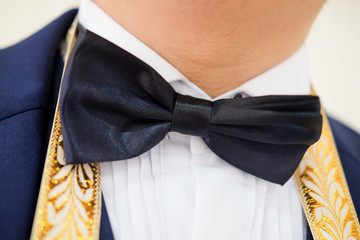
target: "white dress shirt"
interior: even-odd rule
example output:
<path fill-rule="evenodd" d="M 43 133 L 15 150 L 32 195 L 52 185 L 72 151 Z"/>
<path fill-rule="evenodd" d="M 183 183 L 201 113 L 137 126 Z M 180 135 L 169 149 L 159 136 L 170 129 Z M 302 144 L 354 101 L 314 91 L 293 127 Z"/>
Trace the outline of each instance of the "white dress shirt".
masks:
<path fill-rule="evenodd" d="M 300 201 L 293 178 L 283 186 L 271 183 L 237 169 L 221 159 L 211 152 L 200 137 L 170 132 L 165 139 L 152 149 L 136 158 L 119 161 L 100 163 L 102 179 L 102 190 L 114 238 L 118 240 L 247 240 L 251 239 L 276 240 L 304 240 L 306 227 Z M 178 92 L 200 98 L 212 100 L 207 94 L 191 82 L 163 58 L 123 28 L 94 3 L 89 0 L 83 0 L 80 7 L 79 20 L 84 27 L 131 53 L 152 67 Z M 237 93 L 242 93 L 246 96 L 254 96 L 274 94 L 309 94 L 310 88 L 305 50 L 303 47 L 285 61 L 242 85 L 216 98 L 231 98 Z"/>

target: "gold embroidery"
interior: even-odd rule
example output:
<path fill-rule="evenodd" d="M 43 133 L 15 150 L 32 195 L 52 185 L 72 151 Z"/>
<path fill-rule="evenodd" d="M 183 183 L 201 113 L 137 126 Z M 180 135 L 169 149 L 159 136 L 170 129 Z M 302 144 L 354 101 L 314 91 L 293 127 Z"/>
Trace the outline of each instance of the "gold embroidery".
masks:
<path fill-rule="evenodd" d="M 65 165 L 65 158 L 63 148 L 60 117 L 59 110 L 59 105 L 57 104 L 56 111 L 45 164 L 33 226 L 31 239 L 85 239 L 96 240 L 99 236 L 99 231 L 101 210 L 100 169 L 98 163 L 87 164 Z M 67 59 L 76 39 L 76 35 L 75 31 L 77 23 L 76 18 L 68 33 L 67 40 L 67 52 L 65 58 Z M 65 61 L 65 70 L 67 61 Z"/>
<path fill-rule="evenodd" d="M 101 210 L 100 171 L 98 164 L 88 164 L 64 165 L 65 161 L 62 146 L 61 126 L 60 122 L 59 111 L 57 110 L 56 118 L 51 140 L 41 188 L 37 211 L 35 218 L 32 239 L 94 239 L 98 239 Z"/>
<path fill-rule="evenodd" d="M 340 161 L 329 125 L 325 115 L 323 113 L 324 119 L 323 130 L 321 138 L 317 143 L 310 147 L 306 153 L 295 174 L 295 178 L 297 186 L 308 222 L 315 240 L 329 240 L 331 239 L 356 240 L 360 239 L 360 227 L 347 185 Z"/>

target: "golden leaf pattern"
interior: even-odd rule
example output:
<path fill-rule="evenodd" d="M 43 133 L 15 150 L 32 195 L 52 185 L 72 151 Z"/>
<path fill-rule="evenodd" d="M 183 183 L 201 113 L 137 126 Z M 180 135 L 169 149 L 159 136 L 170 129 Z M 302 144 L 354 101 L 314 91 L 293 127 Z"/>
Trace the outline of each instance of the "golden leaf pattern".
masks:
<path fill-rule="evenodd" d="M 295 174 L 295 177 L 305 213 L 313 235 L 315 240 L 343 240 L 360 239 L 360 231 L 359 224 L 352 202 L 340 161 L 331 133 L 327 120 L 324 115 L 324 122 L 322 135 L 319 141 L 308 149 Z"/>
<path fill-rule="evenodd" d="M 98 239 L 99 233 L 101 209 L 100 170 L 98 163 L 73 165 L 66 165 L 62 134 L 58 100 L 47 154 L 42 179 L 39 196 L 32 229 L 31 239 L 86 239 L 93 240 Z M 67 65 L 67 61 L 77 36 L 76 29 L 78 22 L 76 17 L 68 32 L 66 42 L 66 52 L 64 56 L 65 64 L 64 73 Z"/>
<path fill-rule="evenodd" d="M 42 182 L 34 224 L 32 235 L 31 239 L 98 239 L 101 210 L 100 175 L 99 165 L 95 163 L 87 164 L 65 165 L 65 156 L 63 148 L 63 139 L 61 133 L 61 126 L 58 110 L 57 112 L 46 162 Z"/>

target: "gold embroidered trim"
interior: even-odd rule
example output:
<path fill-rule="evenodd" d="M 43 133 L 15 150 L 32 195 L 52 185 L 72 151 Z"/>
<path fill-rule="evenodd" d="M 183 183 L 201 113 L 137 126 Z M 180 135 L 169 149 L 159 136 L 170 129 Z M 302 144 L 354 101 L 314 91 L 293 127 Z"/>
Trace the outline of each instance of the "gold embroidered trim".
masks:
<path fill-rule="evenodd" d="M 322 135 L 319 141 L 308 149 L 295 174 L 295 179 L 305 214 L 313 236 L 314 240 L 330 240 L 334 239 L 339 240 L 360 240 L 360 230 L 359 223 L 352 201 L 341 164 L 328 121 L 323 113 L 324 121 Z"/>
<path fill-rule="evenodd" d="M 57 110 L 55 125 L 51 138 L 49 150 L 42 181 L 39 199 L 31 239 L 98 239 L 101 211 L 100 170 L 98 164 L 87 164 L 65 165 L 64 153 L 62 143 L 61 126 L 60 122 L 59 111 Z"/>
<path fill-rule="evenodd" d="M 101 209 L 100 169 L 98 163 L 87 164 L 65 165 L 65 159 L 63 147 L 59 109 L 59 101 L 58 101 L 44 169 L 32 231 L 31 239 L 86 239 L 95 240 L 99 238 L 99 234 Z M 67 52 L 65 58 L 67 59 L 75 41 L 76 37 L 75 31 L 77 23 L 76 18 L 68 33 L 67 40 Z M 67 60 L 65 63 L 65 70 Z"/>

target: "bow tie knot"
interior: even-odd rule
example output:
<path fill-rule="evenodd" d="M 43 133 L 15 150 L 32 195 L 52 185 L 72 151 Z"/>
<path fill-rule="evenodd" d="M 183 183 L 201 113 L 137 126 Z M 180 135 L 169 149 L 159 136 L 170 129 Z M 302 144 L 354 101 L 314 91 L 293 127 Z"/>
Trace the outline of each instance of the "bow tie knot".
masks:
<path fill-rule="evenodd" d="M 198 136 L 202 137 L 206 135 L 210 121 L 212 110 L 212 102 L 207 100 L 197 98 L 177 93 L 173 114 L 173 118 L 170 130 L 184 134 Z"/>

